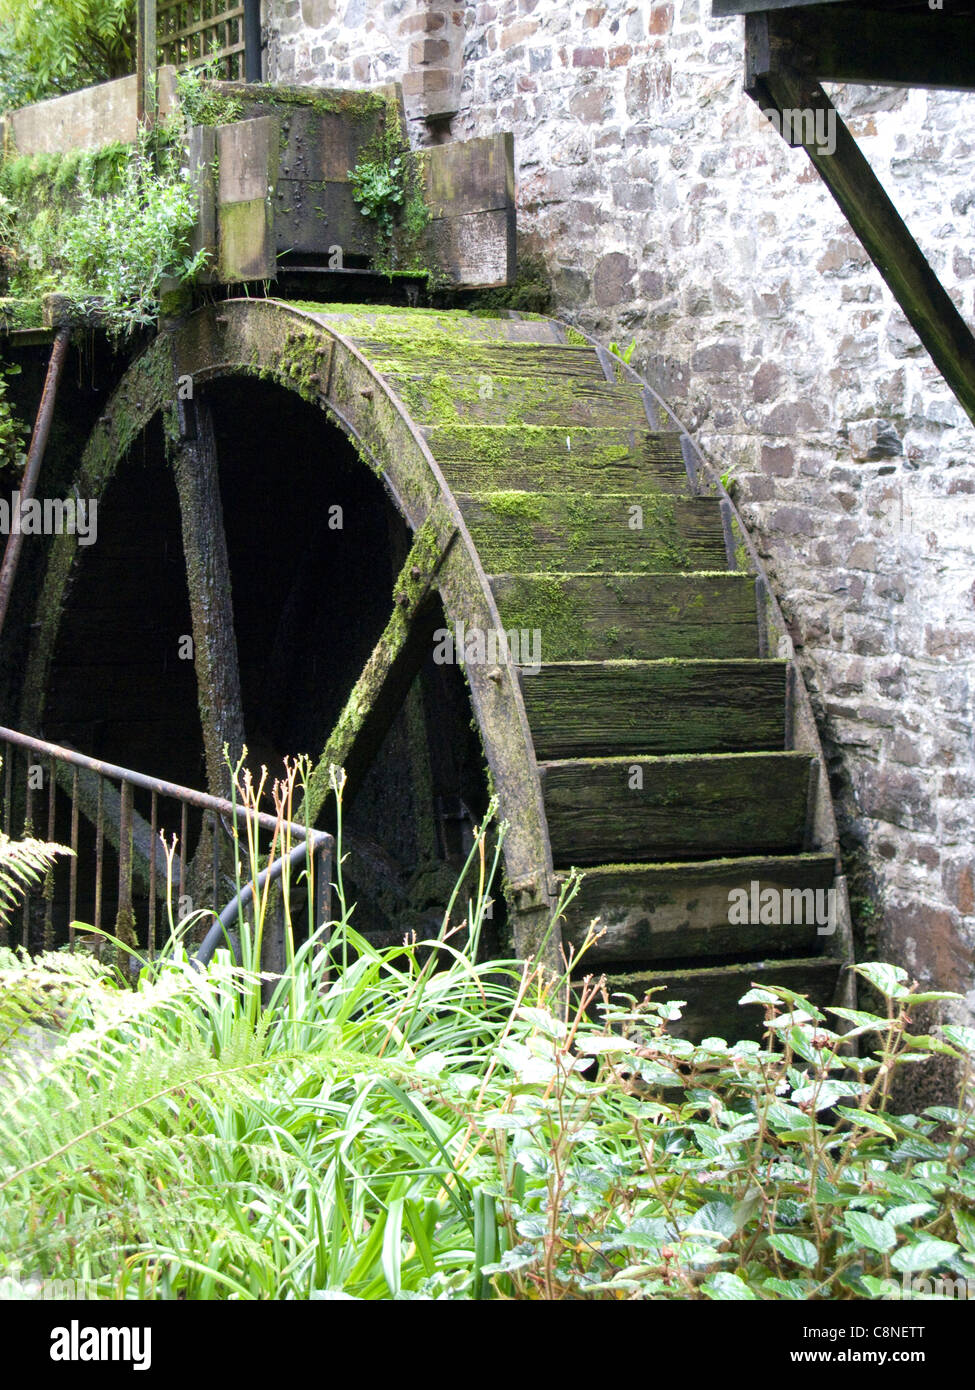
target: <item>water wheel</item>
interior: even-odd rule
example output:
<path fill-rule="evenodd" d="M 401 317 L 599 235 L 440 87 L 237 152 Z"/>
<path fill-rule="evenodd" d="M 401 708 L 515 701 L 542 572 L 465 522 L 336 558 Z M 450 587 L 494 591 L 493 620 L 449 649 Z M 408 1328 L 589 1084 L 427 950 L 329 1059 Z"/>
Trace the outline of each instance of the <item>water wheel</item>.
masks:
<path fill-rule="evenodd" d="M 160 446 L 175 482 L 186 571 L 202 747 L 211 789 L 222 785 L 222 745 L 244 740 L 255 698 L 236 605 L 241 587 L 257 593 L 266 510 L 300 465 L 334 489 L 301 495 L 299 515 L 326 548 L 334 508 L 360 505 L 366 521 L 340 566 L 371 615 L 330 668 L 333 705 L 316 745 L 310 809 L 325 812 L 328 765 L 340 762 L 372 811 L 390 800 L 380 777 L 398 724 L 414 726 L 409 756 L 435 770 L 425 783 L 441 818 L 435 857 L 449 857 L 443 826 L 477 809 L 468 752 L 444 775 L 444 744 L 457 745 L 471 707 L 488 775 L 507 823 L 505 893 L 514 949 L 531 954 L 545 936 L 563 877 L 573 865 L 586 870 L 582 888 L 560 926 L 562 941 L 578 945 L 595 917 L 605 930 L 586 960 L 635 992 L 659 983 L 686 1000 L 691 1031 L 742 1032 L 734 1003 L 752 979 L 774 979 L 829 1002 L 848 989 L 849 921 L 826 772 L 809 704 L 778 609 L 733 506 L 678 422 L 633 371 L 578 333 L 551 319 L 247 300 L 212 306 L 164 332 L 124 376 L 85 451 L 77 484 L 81 496 L 102 497 L 155 418 L 163 421 Z M 22 723 L 56 736 L 66 661 L 62 620 L 74 574 L 82 587 L 85 561 L 72 536 L 54 542 L 28 666 Z M 250 530 L 227 506 L 228 484 L 216 465 L 237 422 L 238 487 L 249 493 Z M 826 902 L 830 916 L 784 921 L 767 904 Z M 303 611 L 328 610 L 330 578 L 310 572 Z M 259 392 L 283 390 L 303 414 L 299 423 Z M 273 663 L 274 635 L 258 649 L 259 664 Z M 458 696 L 461 652 L 469 706 Z"/>

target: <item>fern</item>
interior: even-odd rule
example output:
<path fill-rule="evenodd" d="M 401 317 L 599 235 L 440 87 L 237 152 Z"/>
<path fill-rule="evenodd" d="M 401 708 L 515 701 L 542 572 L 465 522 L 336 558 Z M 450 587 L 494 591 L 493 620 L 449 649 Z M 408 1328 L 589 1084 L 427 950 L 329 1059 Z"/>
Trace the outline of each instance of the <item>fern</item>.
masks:
<path fill-rule="evenodd" d="M 74 854 L 68 847 L 31 838 L 15 841 L 0 830 L 0 923 L 9 924 L 9 914 L 25 892 L 37 886 L 53 865 L 59 854 Z"/>

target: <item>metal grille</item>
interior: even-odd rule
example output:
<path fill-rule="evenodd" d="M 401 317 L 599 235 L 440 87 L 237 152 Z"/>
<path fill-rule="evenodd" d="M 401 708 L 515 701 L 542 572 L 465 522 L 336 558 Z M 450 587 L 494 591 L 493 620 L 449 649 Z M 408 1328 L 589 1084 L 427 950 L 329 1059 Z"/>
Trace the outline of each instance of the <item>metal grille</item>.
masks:
<path fill-rule="evenodd" d="M 245 80 L 245 6 L 242 0 L 168 0 L 157 0 L 157 52 L 159 65 L 170 64 L 180 69 L 199 67 L 212 62 L 218 76 L 225 80 Z"/>

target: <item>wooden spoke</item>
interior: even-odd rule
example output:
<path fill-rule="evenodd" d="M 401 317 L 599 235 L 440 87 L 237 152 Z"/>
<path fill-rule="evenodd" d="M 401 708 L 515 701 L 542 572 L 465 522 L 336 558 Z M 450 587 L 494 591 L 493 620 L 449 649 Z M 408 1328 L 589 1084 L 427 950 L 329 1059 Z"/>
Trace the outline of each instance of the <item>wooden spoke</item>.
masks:
<path fill-rule="evenodd" d="M 438 610 L 430 600 L 435 578 L 457 533 L 447 511 L 436 505 L 424 523 L 419 527 L 393 590 L 393 612 L 385 629 L 364 668 L 309 779 L 307 802 L 295 816 L 300 822 L 306 814 L 314 824 L 331 791 L 330 768 L 339 766 L 345 769 L 347 795 L 352 796 L 379 749 L 398 712 L 402 709 L 414 680 L 429 652 Z"/>
<path fill-rule="evenodd" d="M 219 483 L 217 454 L 211 412 L 204 401 L 182 402 L 179 413 L 179 437 L 174 453 L 174 472 L 179 499 L 183 543 L 190 602 L 199 708 L 205 753 L 208 787 L 212 794 L 229 796 L 230 774 L 223 752 L 225 743 L 234 762 L 239 757 L 245 738 L 238 656 L 234 627 L 231 581 Z"/>

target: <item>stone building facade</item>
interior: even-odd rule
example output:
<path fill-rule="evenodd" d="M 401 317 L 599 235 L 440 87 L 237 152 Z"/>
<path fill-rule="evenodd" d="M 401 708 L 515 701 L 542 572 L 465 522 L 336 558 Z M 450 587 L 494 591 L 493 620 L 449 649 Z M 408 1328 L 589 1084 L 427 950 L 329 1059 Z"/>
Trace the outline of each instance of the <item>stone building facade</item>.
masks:
<path fill-rule="evenodd" d="M 789 620 L 830 761 L 844 845 L 872 950 L 975 1000 L 975 733 L 975 433 L 801 150 L 790 150 L 742 92 L 743 23 L 712 19 L 709 0 L 484 0 L 466 7 L 437 0 L 266 0 L 267 78 L 286 83 L 365 86 L 401 80 L 415 144 L 514 131 L 520 251 L 544 258 L 560 314 L 608 342 L 636 343 L 633 361 L 669 399 L 722 473 L 729 473 Z M 964 317 L 975 318 L 975 96 L 842 87 L 831 94 Z"/>

